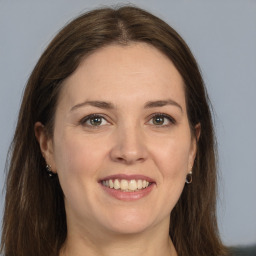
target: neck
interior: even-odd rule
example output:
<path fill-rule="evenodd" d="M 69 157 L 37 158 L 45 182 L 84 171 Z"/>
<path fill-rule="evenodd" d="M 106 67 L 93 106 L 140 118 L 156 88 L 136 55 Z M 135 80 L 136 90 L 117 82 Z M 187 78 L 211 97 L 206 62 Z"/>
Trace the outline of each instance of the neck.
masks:
<path fill-rule="evenodd" d="M 146 232 L 142 232 L 137 234 L 115 234 L 111 233 L 105 234 L 102 233 L 88 236 L 88 234 L 79 234 L 79 236 L 77 232 L 70 232 L 65 243 L 60 252 L 60 256 L 84 256 L 86 253 L 86 256 L 141 256 L 145 255 L 150 256 L 154 256 L 158 255 L 165 256 L 177 256 L 176 251 L 167 231 L 163 232 L 158 232 L 154 228 L 151 230 Z"/>

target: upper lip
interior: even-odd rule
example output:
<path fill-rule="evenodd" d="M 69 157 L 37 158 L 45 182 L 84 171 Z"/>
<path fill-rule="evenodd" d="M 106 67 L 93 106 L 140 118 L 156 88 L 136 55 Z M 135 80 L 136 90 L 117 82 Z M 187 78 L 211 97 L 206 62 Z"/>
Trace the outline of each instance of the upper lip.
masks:
<path fill-rule="evenodd" d="M 110 175 L 100 179 L 99 182 L 101 182 L 105 180 L 116 180 L 114 179 L 123 180 L 121 179 L 130 180 L 145 180 L 151 183 L 152 183 L 156 182 L 151 178 L 147 176 L 138 174 L 131 175 L 123 174 L 113 174 L 115 175 Z"/>

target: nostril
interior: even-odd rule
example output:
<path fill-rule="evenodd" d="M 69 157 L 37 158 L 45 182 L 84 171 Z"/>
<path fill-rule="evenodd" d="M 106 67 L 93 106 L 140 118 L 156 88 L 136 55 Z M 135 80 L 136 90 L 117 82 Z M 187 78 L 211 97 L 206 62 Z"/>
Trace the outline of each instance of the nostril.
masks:
<path fill-rule="evenodd" d="M 127 164 L 131 164 L 137 162 L 143 162 L 145 161 L 145 157 L 140 157 L 133 155 L 127 155 L 125 156 L 117 156 L 113 158 L 114 160 L 114 161 Z"/>
<path fill-rule="evenodd" d="M 137 162 L 144 162 L 147 157 L 147 151 L 145 145 L 143 145 L 137 141 L 133 143 L 130 140 L 129 142 L 120 140 L 120 143 L 118 143 L 112 148 L 110 152 L 110 156 L 113 161 L 116 161 L 121 163 L 130 164 Z"/>
<path fill-rule="evenodd" d="M 115 158 L 119 161 L 125 161 L 125 159 L 121 157 L 120 157 Z"/>
<path fill-rule="evenodd" d="M 145 160 L 145 158 L 141 157 L 142 158 L 138 158 L 137 161 L 141 162 Z"/>

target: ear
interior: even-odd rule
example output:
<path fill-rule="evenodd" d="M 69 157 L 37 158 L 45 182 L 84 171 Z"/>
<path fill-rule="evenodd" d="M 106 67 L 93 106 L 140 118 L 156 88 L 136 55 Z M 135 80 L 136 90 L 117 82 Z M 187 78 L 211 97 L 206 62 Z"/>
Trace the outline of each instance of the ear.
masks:
<path fill-rule="evenodd" d="M 201 125 L 199 122 L 194 128 L 194 134 L 192 134 L 191 143 L 190 153 L 189 160 L 189 164 L 188 168 L 190 172 L 191 171 L 193 167 L 195 158 L 196 157 L 197 149 L 197 143 L 199 140 L 201 132 Z"/>
<path fill-rule="evenodd" d="M 54 159 L 53 148 L 53 143 L 52 138 L 49 138 L 49 137 L 44 126 L 41 122 L 36 122 L 34 126 L 34 130 L 36 138 L 39 144 L 42 154 L 46 162 L 46 164 L 50 165 L 51 167 L 52 172 L 56 173 L 56 168 Z"/>
<path fill-rule="evenodd" d="M 194 128 L 196 140 L 198 142 L 200 137 L 201 131 L 201 125 L 199 122 Z"/>

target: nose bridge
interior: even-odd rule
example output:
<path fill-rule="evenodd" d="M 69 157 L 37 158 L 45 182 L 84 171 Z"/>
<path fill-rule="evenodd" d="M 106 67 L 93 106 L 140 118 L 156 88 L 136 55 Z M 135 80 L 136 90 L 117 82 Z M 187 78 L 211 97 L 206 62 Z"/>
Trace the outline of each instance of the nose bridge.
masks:
<path fill-rule="evenodd" d="M 123 163 L 130 164 L 139 161 L 141 161 L 140 162 L 145 160 L 147 156 L 147 152 L 146 145 L 143 133 L 142 128 L 138 123 L 134 122 L 124 122 L 126 123 L 122 123 L 122 125 L 118 126 L 116 132 L 115 137 L 115 141 L 111 154 L 113 160 L 118 161 L 125 162 Z"/>

